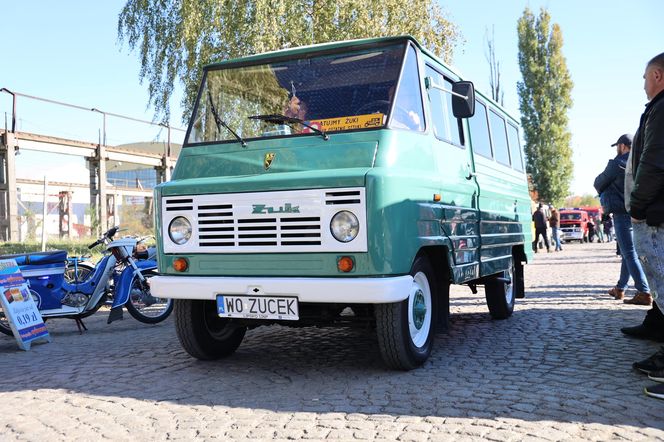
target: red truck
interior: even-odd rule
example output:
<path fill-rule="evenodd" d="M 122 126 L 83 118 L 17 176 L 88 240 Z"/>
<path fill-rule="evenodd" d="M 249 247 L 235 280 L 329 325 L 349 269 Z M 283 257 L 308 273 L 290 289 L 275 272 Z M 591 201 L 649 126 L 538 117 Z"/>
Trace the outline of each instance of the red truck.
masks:
<path fill-rule="evenodd" d="M 562 209 L 559 211 L 560 219 L 560 227 L 562 234 L 561 239 L 566 242 L 574 240 L 578 240 L 580 242 L 588 242 L 588 226 L 589 216 L 587 211 L 579 208 L 574 209 Z"/>

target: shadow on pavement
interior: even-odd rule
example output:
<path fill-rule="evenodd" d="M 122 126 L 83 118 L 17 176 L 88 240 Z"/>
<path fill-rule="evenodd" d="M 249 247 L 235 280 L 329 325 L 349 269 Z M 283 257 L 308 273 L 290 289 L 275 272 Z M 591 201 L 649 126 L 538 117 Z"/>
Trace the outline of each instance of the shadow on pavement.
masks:
<path fill-rule="evenodd" d="M 576 308 L 540 308 L 525 301 L 508 320 L 494 321 L 485 313 L 452 313 L 450 331 L 438 334 L 433 355 L 422 368 L 409 372 L 391 371 L 383 367 L 374 333 L 364 330 L 266 327 L 250 331 L 238 351 L 228 359 L 205 363 L 191 358 L 180 348 L 171 319 L 157 326 L 147 326 L 130 319 L 106 326 L 106 315 L 96 315 L 88 322 L 89 331 L 79 336 L 72 321 L 49 322 L 53 336 L 52 344 L 35 345 L 31 352 L 20 352 L 8 337 L 0 338 L 3 372 L 0 393 L 57 389 L 86 395 L 118 397 L 190 405 L 238 407 L 290 412 L 334 412 L 388 415 L 484 418 L 509 418 L 538 421 L 597 423 L 664 429 L 664 422 L 656 417 L 660 403 L 641 393 L 648 380 L 630 368 L 633 361 L 643 359 L 657 350 L 657 344 L 622 337 L 619 326 L 639 323 L 644 311 Z"/>

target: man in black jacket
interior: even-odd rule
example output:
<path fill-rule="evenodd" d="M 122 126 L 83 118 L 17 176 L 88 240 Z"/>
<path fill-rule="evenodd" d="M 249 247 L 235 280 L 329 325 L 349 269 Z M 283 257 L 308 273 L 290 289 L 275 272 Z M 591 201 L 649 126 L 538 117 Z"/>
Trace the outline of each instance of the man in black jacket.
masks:
<path fill-rule="evenodd" d="M 543 211 L 543 205 L 539 202 L 538 209 L 533 213 L 532 219 L 534 223 L 535 229 L 535 239 L 533 242 L 533 248 L 536 254 L 538 251 L 537 245 L 540 235 L 543 237 L 544 243 L 548 252 L 550 252 L 550 247 L 547 236 L 547 218 Z"/>
<path fill-rule="evenodd" d="M 625 201 L 632 219 L 635 245 L 645 271 L 653 295 L 660 312 L 664 309 L 664 53 L 658 55 L 648 62 L 644 75 L 644 88 L 649 101 L 643 114 L 633 143 L 631 163 L 633 182 L 629 201 Z M 650 378 L 659 382 L 664 382 L 664 347 L 649 358 L 634 364 L 634 368 L 649 374 Z M 664 399 L 664 383 L 646 389 L 646 395 Z M 660 322 L 659 331 L 663 330 Z"/>
<path fill-rule="evenodd" d="M 606 214 L 612 213 L 613 217 L 617 243 L 621 251 L 621 269 L 618 281 L 614 287 L 609 290 L 608 294 L 618 300 L 623 299 L 631 275 L 637 292 L 633 298 L 624 300 L 626 304 L 650 305 L 652 300 L 647 280 L 637 255 L 633 240 L 633 231 L 630 217 L 625 207 L 624 186 L 626 165 L 632 143 L 632 134 L 622 134 L 612 146 L 616 148 L 616 157 L 609 161 L 604 171 L 595 178 L 594 187 L 600 195 L 601 204 Z"/>

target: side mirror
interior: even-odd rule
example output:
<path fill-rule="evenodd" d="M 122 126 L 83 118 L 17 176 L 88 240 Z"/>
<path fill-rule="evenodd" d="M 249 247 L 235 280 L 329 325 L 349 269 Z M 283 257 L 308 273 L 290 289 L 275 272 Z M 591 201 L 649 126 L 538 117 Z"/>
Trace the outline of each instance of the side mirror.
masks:
<path fill-rule="evenodd" d="M 468 81 L 460 81 L 453 84 L 452 92 L 452 105 L 454 118 L 468 118 L 473 116 L 475 112 L 475 95 L 473 82 Z"/>

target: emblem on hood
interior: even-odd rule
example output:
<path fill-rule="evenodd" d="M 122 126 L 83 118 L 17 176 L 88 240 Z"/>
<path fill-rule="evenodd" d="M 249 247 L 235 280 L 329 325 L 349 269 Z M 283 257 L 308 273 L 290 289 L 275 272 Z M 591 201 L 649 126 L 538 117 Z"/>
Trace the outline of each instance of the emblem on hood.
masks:
<path fill-rule="evenodd" d="M 276 155 L 276 153 L 266 153 L 264 157 L 264 166 L 265 170 L 268 170 L 270 167 Z"/>

